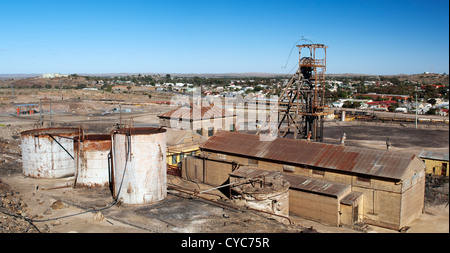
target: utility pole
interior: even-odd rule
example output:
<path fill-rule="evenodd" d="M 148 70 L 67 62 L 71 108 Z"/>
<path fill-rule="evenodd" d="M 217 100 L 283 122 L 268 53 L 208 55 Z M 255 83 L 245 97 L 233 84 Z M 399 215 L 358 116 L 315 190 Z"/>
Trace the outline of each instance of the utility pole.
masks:
<path fill-rule="evenodd" d="M 61 100 L 63 100 L 63 96 L 62 89 L 61 76 L 59 79 L 59 83 L 61 95 Z"/>
<path fill-rule="evenodd" d="M 417 86 L 416 88 L 416 94 L 415 109 L 415 127 L 417 130 L 417 120 L 418 110 L 418 106 L 417 91 Z"/>

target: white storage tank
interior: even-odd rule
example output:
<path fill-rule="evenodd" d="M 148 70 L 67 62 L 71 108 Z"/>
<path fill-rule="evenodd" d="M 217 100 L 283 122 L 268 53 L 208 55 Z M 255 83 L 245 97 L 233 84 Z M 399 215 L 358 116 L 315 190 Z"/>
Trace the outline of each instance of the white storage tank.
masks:
<path fill-rule="evenodd" d="M 83 135 L 81 138 L 77 137 L 74 138 L 74 148 L 76 168 L 76 182 L 75 186 L 98 187 L 109 186 L 110 178 L 109 154 L 111 150 L 111 135 L 107 134 L 108 135 Z"/>
<path fill-rule="evenodd" d="M 167 175 L 166 152 L 166 130 L 161 128 L 126 128 L 124 129 L 115 130 L 111 133 L 112 137 L 112 145 L 113 189 L 114 197 L 116 197 L 125 204 L 142 204 L 154 202 L 164 199 L 167 195 Z"/>
<path fill-rule="evenodd" d="M 21 135 L 22 159 L 23 163 L 23 175 L 38 178 L 60 178 L 74 175 L 75 169 L 73 142 L 73 138 L 81 133 L 79 128 L 46 128 L 44 129 L 35 129 L 22 132 Z"/>

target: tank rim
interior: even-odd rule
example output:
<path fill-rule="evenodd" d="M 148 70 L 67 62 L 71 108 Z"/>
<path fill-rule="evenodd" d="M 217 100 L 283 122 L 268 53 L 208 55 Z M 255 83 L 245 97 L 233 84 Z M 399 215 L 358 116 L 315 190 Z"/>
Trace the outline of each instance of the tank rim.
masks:
<path fill-rule="evenodd" d="M 138 127 L 136 128 L 126 128 L 114 130 L 110 133 L 115 134 L 122 134 L 139 135 L 143 135 L 154 134 L 165 133 L 167 130 L 163 128 L 145 127 Z"/>
<path fill-rule="evenodd" d="M 78 128 L 42 128 L 38 129 L 32 129 L 21 132 L 22 137 L 23 136 L 27 135 L 34 136 L 41 136 L 51 134 L 56 134 L 60 135 L 69 134 L 78 134 L 80 133 L 80 129 Z M 62 133 L 58 133 L 58 131 L 62 131 L 60 130 L 64 131 Z"/>

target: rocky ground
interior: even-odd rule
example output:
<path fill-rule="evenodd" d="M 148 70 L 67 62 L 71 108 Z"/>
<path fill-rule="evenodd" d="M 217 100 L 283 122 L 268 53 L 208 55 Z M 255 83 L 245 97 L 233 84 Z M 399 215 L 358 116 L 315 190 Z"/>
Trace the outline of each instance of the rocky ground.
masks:
<path fill-rule="evenodd" d="M 7 185 L 0 180 L 0 233 L 38 233 L 47 232 L 47 230 L 39 230 L 33 223 L 28 221 L 29 218 L 33 218 L 27 213 L 28 209 L 27 210 L 28 205 L 22 201 L 22 199 Z"/>

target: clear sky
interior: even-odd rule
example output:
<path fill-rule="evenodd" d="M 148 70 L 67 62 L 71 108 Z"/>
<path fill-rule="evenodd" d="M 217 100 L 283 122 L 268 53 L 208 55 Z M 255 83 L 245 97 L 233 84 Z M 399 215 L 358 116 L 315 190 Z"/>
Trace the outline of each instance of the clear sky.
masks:
<path fill-rule="evenodd" d="M 119 1 L 79 0 L 44 1 L 0 0 L 0 74 L 39 73 L 198 73 L 242 73 L 247 72 L 292 73 L 298 58 L 298 49 L 292 45 L 307 43 L 302 36 L 314 42 L 327 45 L 327 73 L 394 74 L 412 74 L 426 72 L 449 73 L 449 0 L 365 0 L 339 1 L 311 0 L 307 1 L 269 0 L 258 1 L 242 0 L 203 1 L 189 0 L 123 0 Z"/>

